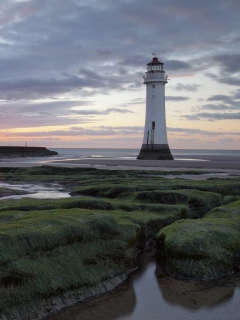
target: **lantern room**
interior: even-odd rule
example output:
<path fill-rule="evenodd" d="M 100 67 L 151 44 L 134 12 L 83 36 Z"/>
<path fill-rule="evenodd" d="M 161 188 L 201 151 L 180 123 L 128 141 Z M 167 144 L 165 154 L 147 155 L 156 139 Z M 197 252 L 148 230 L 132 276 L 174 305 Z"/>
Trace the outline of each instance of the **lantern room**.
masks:
<path fill-rule="evenodd" d="M 153 57 L 153 60 L 149 63 L 147 65 L 147 72 L 164 72 L 163 70 L 163 66 L 164 64 L 160 62 L 159 61 L 157 57 Z"/>

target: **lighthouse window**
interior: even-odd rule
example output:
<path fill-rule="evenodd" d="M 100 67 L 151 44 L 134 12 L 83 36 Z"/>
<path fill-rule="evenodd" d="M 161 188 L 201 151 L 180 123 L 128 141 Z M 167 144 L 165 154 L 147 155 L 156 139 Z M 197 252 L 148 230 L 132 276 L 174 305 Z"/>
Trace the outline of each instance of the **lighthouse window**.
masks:
<path fill-rule="evenodd" d="M 155 85 L 152 85 L 152 88 L 155 88 Z"/>
<path fill-rule="evenodd" d="M 152 95 L 152 98 L 155 99 L 155 95 Z"/>
<path fill-rule="evenodd" d="M 154 131 L 155 127 L 155 122 L 152 122 L 152 128 Z"/>

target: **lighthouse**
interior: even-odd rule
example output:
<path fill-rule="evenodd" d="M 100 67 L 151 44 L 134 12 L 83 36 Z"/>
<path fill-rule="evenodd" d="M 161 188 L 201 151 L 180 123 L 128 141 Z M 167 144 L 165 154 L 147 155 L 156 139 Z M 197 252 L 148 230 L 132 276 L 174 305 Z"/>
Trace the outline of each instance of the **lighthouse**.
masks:
<path fill-rule="evenodd" d="M 142 160 L 174 160 L 170 150 L 168 145 L 166 128 L 165 105 L 165 84 L 168 83 L 168 77 L 163 69 L 163 63 L 159 61 L 155 55 L 151 62 L 147 64 L 147 71 L 144 77 L 144 84 L 146 84 L 146 107 L 145 126 L 143 142 L 140 152 L 137 159 Z"/>

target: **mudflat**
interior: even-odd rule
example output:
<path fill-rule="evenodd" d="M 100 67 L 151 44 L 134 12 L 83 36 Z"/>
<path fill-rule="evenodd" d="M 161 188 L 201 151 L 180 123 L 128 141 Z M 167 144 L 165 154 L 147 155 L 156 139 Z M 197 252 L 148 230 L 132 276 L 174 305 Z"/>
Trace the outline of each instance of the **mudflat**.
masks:
<path fill-rule="evenodd" d="M 240 172 L 240 156 L 208 155 L 195 155 L 187 156 L 183 155 L 173 160 L 137 160 L 100 158 L 82 159 L 66 159 L 59 157 L 50 158 L 45 159 L 41 158 L 21 158 L 9 159 L 3 158 L 0 162 L 0 167 L 28 167 L 37 166 L 45 164 L 53 166 L 67 166 L 76 167 L 80 166 L 89 167 L 95 166 L 99 168 L 104 167 L 104 169 L 129 169 L 134 170 L 138 169 L 151 170 L 179 170 L 200 169 L 225 171 L 228 170 L 235 170 Z"/>

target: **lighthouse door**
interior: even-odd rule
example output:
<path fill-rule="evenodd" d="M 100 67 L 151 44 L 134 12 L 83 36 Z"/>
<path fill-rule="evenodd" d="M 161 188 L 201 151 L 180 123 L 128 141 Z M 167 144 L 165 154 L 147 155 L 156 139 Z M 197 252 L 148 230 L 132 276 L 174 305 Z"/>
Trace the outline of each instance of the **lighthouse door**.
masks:
<path fill-rule="evenodd" d="M 150 140 L 150 144 L 154 144 L 154 136 L 155 126 L 155 122 L 152 122 L 151 136 Z"/>

